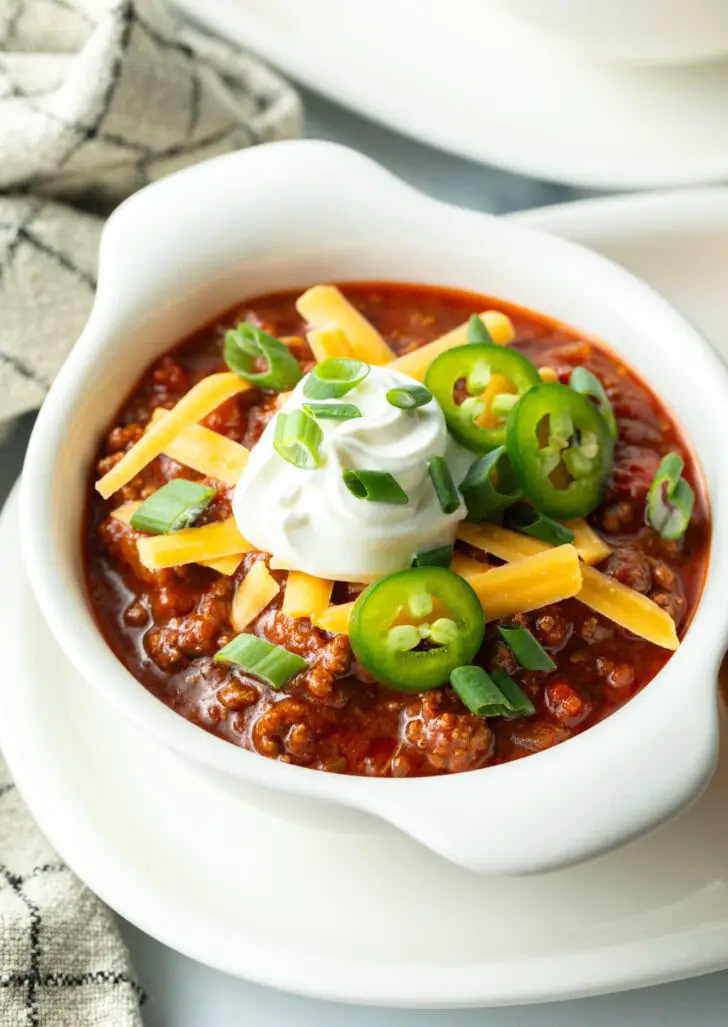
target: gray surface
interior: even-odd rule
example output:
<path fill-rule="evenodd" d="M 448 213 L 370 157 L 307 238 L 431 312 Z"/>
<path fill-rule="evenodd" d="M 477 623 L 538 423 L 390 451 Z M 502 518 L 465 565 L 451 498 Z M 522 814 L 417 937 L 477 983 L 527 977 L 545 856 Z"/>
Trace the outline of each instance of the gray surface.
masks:
<path fill-rule="evenodd" d="M 125 922 L 120 922 L 142 983 L 151 997 L 145 1009 L 145 1027 L 313 1027 L 506 1027 L 710 1027 L 727 1024 L 728 972 L 640 991 L 573 1002 L 518 1008 L 448 1012 L 396 1011 L 349 1007 L 293 997 L 232 978 L 176 954 Z M 564 187 L 524 179 L 447 156 L 379 128 L 318 99 L 306 95 L 310 136 L 338 140 L 368 153 L 413 184 L 438 197 L 467 206 L 501 212 L 586 196 Z M 0 448 L 0 504 L 18 474 L 32 420 L 30 416 L 17 426 Z"/>

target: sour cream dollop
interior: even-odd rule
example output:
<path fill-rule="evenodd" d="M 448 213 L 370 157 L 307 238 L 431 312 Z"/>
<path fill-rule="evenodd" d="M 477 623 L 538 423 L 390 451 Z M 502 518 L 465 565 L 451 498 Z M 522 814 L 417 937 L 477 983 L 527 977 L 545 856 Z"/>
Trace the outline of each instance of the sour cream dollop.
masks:
<path fill-rule="evenodd" d="M 390 404 L 385 395 L 392 388 L 417 384 L 410 377 L 390 368 L 373 366 L 365 380 L 336 402 L 355 404 L 361 412 L 361 417 L 343 421 L 322 419 L 318 422 L 325 436 L 320 446 L 321 467 L 313 470 L 298 469 L 274 450 L 275 420 L 282 413 L 290 413 L 308 402 L 303 392 L 306 377 L 301 381 L 256 444 L 233 497 L 233 512 L 240 531 L 255 548 L 271 553 L 291 567 L 317 577 L 348 581 L 370 581 L 410 566 L 415 554 L 453 543 L 458 523 L 467 514 L 463 503 L 452 515 L 443 514 L 427 468 L 429 459 L 445 455 L 455 483 L 461 481 L 471 459 L 449 436 L 443 414 L 436 400 L 413 410 L 402 410 Z M 385 471 L 392 474 L 409 498 L 407 505 L 359 500 L 346 487 L 342 473 L 348 469 Z"/>

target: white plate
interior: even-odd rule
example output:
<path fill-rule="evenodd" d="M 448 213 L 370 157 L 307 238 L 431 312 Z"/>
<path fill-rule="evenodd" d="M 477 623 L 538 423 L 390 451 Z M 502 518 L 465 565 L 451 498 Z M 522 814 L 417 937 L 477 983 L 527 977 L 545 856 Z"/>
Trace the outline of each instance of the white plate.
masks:
<path fill-rule="evenodd" d="M 728 135 L 725 131 L 725 99 L 728 94 L 728 61 L 674 68 L 643 68 L 597 62 L 565 49 L 523 27 L 484 0 L 371 0 L 357 5 L 332 0 L 174 0 L 187 15 L 261 55 L 304 84 L 392 128 L 458 154 L 532 176 L 596 188 L 646 188 L 722 181 L 728 174 Z"/>
<path fill-rule="evenodd" d="M 323 810 L 314 822 L 305 819 L 280 797 L 254 789 L 235 799 L 121 720 L 76 677 L 50 638 L 30 594 L 17 547 L 17 503 L 12 499 L 0 530 L 0 620 L 4 632 L 3 674 L 0 678 L 0 741 L 18 783 L 36 818 L 60 853 L 89 885 L 118 912 L 164 943 L 217 968 L 267 984 L 314 996 L 387 1005 L 452 1006 L 516 1003 L 580 996 L 681 978 L 728 965 L 728 752 L 709 790 L 692 809 L 651 835 L 597 861 L 544 877 L 518 880 L 476 877 L 438 859 L 392 829 L 354 813 Z M 529 213 L 529 221 L 587 242 L 629 265 L 663 289 L 728 353 L 724 282 L 728 279 L 728 190 L 595 202 Z M 635 753 L 635 787 L 639 787 L 639 752 Z"/>

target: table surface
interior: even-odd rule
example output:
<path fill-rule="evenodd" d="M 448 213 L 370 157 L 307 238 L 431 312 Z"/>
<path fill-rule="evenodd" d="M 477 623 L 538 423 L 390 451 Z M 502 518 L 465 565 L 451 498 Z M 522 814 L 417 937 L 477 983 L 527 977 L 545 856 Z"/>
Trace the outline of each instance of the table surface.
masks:
<path fill-rule="evenodd" d="M 146 1027 L 251 1027 L 267 1027 L 281 1024 L 292 1027 L 485 1027 L 651 1027 L 725 1027 L 728 1004 L 728 972 L 639 991 L 572 1002 L 502 1009 L 454 1011 L 377 1010 L 302 999 L 245 982 L 200 965 L 170 950 L 124 921 L 119 924 L 130 949 L 139 978 L 150 997 L 143 1014 Z M 469 207 L 500 213 L 578 198 L 591 194 L 552 184 L 527 179 L 451 157 L 387 131 L 314 96 L 303 93 L 308 113 L 307 135 L 341 142 L 367 153 L 410 183 L 437 197 Z M 16 426 L 0 448 L 0 504 L 19 473 L 33 417 L 26 417 Z"/>

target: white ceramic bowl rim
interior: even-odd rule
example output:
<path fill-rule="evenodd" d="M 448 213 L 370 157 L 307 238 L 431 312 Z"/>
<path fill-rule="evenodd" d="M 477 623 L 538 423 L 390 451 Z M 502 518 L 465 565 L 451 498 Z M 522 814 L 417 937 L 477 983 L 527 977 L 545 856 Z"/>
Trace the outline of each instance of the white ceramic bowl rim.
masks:
<path fill-rule="evenodd" d="M 728 616 L 717 588 L 728 570 L 724 508 L 727 484 L 721 455 L 728 450 L 728 426 L 722 416 L 728 394 L 728 372 L 710 346 L 667 302 L 628 272 L 579 247 L 513 223 L 451 207 L 417 193 L 356 152 L 328 143 L 288 141 L 225 156 L 170 176 L 127 200 L 108 221 L 101 244 L 99 288 L 91 318 L 41 410 L 28 451 L 21 493 L 23 549 L 35 595 L 56 639 L 89 683 L 160 741 L 206 768 L 236 779 L 367 810 L 393 823 L 450 860 L 483 872 L 522 873 L 552 868 L 601 852 L 657 825 L 696 796 L 710 777 L 717 752 L 716 677 L 728 630 Z M 333 278 L 432 281 L 486 292 L 556 316 L 610 341 L 617 351 L 626 339 L 631 362 L 675 409 L 701 454 L 714 516 L 713 548 L 704 596 L 682 646 L 654 682 L 611 718 L 563 745 L 514 763 L 442 778 L 386 780 L 329 775 L 260 758 L 200 730 L 155 699 L 117 661 L 98 632 L 84 593 L 78 542 L 78 515 L 96 440 L 124 391 L 159 352 L 243 296 Z"/>

